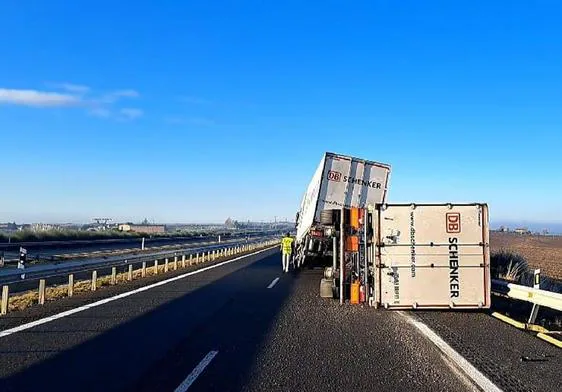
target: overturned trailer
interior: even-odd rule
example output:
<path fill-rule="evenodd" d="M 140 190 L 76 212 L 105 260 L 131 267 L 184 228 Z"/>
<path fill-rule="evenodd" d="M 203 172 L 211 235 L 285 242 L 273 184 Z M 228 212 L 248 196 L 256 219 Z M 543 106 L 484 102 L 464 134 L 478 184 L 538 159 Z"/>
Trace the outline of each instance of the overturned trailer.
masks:
<path fill-rule="evenodd" d="M 481 309 L 490 307 L 491 297 L 488 208 L 485 203 L 468 204 L 379 204 L 365 208 L 342 208 L 333 212 L 337 228 L 331 237 L 332 247 L 332 265 L 326 268 L 321 284 L 321 296 L 339 298 L 340 302 L 348 301 L 353 304 L 365 303 L 377 307 L 404 309 L 420 308 L 431 309 Z"/>

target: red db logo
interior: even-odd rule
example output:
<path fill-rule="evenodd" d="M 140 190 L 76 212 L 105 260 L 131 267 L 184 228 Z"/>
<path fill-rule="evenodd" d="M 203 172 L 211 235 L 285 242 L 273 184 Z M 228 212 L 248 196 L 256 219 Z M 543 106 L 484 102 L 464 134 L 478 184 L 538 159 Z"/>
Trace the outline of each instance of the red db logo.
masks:
<path fill-rule="evenodd" d="M 342 174 L 340 172 L 334 171 L 328 171 L 328 180 L 332 181 L 336 181 L 340 183 Z"/>
<path fill-rule="evenodd" d="M 446 216 L 446 232 L 449 233 L 460 233 L 461 231 L 461 214 L 459 213 L 447 213 Z"/>

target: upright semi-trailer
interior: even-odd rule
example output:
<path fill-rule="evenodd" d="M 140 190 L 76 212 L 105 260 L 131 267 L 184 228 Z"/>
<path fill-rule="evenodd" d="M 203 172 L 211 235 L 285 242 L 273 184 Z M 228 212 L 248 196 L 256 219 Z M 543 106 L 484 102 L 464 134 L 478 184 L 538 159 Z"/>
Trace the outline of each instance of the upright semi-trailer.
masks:
<path fill-rule="evenodd" d="M 386 164 L 343 155 L 327 152 L 323 157 L 305 193 L 297 216 L 296 229 L 296 256 L 297 266 L 314 259 L 327 263 L 332 254 L 332 246 L 331 239 L 338 229 L 337 212 L 342 208 L 364 208 L 385 202 L 391 168 Z"/>

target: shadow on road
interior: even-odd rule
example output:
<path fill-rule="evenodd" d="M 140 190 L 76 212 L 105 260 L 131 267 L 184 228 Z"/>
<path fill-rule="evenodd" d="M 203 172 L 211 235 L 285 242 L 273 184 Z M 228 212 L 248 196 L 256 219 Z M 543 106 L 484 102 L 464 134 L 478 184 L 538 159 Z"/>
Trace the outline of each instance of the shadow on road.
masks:
<path fill-rule="evenodd" d="M 159 287 L 59 320 L 3 338 L 3 346 L 9 346 L 0 353 L 2 373 L 6 376 L 0 380 L 0 391 L 63 390 L 173 390 L 210 350 L 216 350 L 220 352 L 209 371 L 217 376 L 217 386 L 228 382 L 232 390 L 238 390 L 250 375 L 253 359 L 292 289 L 294 278 L 286 274 L 272 290 L 266 288 L 274 277 L 281 276 L 279 255 L 274 250 L 267 258 L 241 268 L 234 263 Z M 16 370 L 27 362 L 31 365 L 20 371 Z"/>

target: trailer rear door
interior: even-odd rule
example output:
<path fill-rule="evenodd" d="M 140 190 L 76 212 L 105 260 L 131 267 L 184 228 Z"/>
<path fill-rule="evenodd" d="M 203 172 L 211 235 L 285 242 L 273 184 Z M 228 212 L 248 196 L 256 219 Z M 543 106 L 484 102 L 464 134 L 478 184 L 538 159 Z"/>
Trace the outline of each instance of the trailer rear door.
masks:
<path fill-rule="evenodd" d="M 490 283 L 488 210 L 486 204 L 440 205 L 397 205 L 378 206 L 377 217 L 377 276 L 379 284 L 377 301 L 387 308 L 488 308 L 490 304 Z"/>
<path fill-rule="evenodd" d="M 386 202 L 387 189 L 391 170 L 390 165 L 332 153 L 326 153 L 324 170 L 316 214 L 316 221 L 320 221 L 320 214 L 323 210 L 358 207 L 363 208 Z"/>

